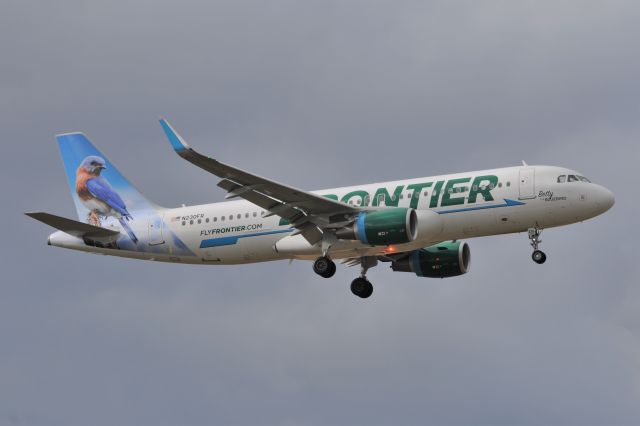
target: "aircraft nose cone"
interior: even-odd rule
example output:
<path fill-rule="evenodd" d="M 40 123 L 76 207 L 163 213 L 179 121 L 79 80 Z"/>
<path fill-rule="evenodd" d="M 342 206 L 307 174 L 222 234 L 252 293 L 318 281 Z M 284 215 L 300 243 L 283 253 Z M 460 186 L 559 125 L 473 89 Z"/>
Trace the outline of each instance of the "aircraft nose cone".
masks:
<path fill-rule="evenodd" d="M 596 204 L 601 211 L 603 213 L 610 209 L 615 203 L 615 198 L 612 192 L 606 188 L 600 186 L 596 198 Z"/>

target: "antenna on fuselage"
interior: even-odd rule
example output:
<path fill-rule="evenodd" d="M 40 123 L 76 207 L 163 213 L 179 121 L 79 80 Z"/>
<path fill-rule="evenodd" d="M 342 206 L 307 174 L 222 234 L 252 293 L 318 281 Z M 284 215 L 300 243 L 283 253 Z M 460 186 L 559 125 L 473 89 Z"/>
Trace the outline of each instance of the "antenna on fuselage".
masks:
<path fill-rule="evenodd" d="M 522 164 L 525 168 L 526 167 L 529 165 L 524 161 L 526 160 L 522 160 Z"/>

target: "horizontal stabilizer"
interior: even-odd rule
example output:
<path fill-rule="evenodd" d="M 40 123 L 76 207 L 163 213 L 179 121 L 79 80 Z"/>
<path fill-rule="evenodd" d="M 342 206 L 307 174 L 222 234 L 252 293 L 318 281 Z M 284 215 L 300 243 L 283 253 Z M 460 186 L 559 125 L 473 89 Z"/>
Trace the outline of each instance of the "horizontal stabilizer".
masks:
<path fill-rule="evenodd" d="M 118 231 L 91 225 L 66 218 L 43 212 L 27 212 L 26 215 L 30 217 L 55 228 L 66 233 L 80 238 L 103 239 L 115 239 L 115 237 L 119 235 Z"/>

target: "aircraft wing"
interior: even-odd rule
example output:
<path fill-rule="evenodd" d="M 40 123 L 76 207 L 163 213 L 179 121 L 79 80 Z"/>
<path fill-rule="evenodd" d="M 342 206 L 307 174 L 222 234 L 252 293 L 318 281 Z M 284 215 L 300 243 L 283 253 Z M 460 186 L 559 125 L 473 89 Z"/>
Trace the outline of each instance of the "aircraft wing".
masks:
<path fill-rule="evenodd" d="M 160 123 L 175 152 L 183 158 L 203 169 L 221 178 L 217 185 L 227 191 L 227 199 L 239 197 L 247 200 L 270 212 L 270 215 L 277 215 L 288 220 L 297 229 L 296 233 L 301 233 L 312 245 L 322 239 L 322 229 L 330 227 L 337 222 L 348 220 L 356 215 L 364 209 L 321 196 L 264 178 L 223 163 L 199 153 L 191 148 L 186 142 L 165 119 L 161 119 Z"/>

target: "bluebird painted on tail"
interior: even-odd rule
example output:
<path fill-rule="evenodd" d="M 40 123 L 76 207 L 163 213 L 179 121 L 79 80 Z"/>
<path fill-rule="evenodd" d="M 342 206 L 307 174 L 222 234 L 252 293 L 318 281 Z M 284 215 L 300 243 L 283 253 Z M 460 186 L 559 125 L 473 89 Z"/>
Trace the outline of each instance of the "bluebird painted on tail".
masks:
<path fill-rule="evenodd" d="M 90 212 L 87 219 L 89 223 L 96 226 L 100 226 L 99 216 L 112 216 L 118 219 L 121 225 L 125 230 L 133 242 L 137 243 L 138 239 L 127 223 L 132 217 L 122 199 L 105 178 L 100 175 L 102 171 L 106 168 L 105 160 L 97 155 L 86 156 L 76 171 L 76 193 L 83 204 Z"/>

